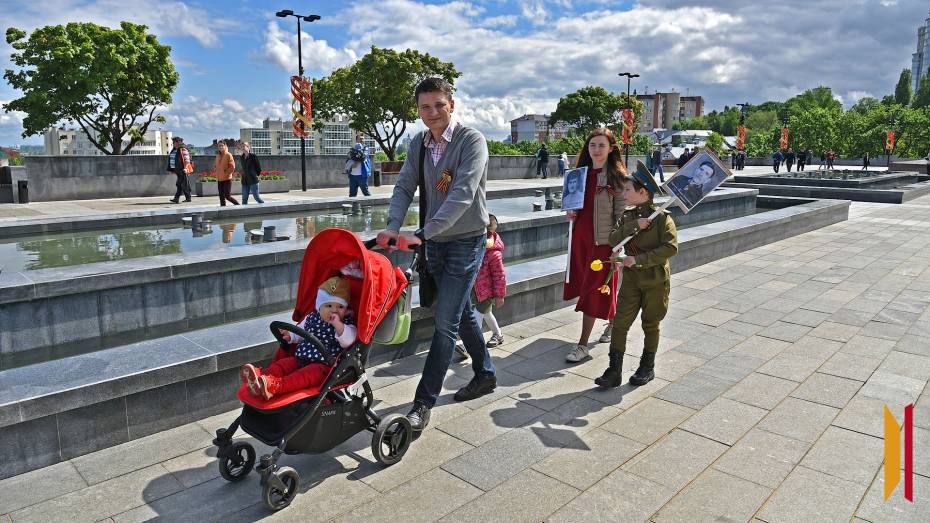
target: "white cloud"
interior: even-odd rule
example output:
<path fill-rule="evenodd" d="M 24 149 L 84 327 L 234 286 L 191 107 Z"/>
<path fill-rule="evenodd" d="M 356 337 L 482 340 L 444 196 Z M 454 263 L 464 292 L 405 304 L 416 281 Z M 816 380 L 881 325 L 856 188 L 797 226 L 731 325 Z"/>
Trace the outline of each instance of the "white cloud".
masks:
<path fill-rule="evenodd" d="M 301 50 L 303 57 L 303 63 L 306 71 L 322 71 L 326 72 L 353 63 L 358 57 L 353 49 L 337 49 L 330 46 L 326 40 L 318 40 L 306 32 L 302 32 Z M 296 34 L 290 31 L 282 30 L 277 21 L 269 21 L 264 44 L 264 57 L 285 70 L 292 71 L 296 69 L 297 61 Z"/>
<path fill-rule="evenodd" d="M 238 137 L 239 128 L 260 127 L 264 118 L 283 119 L 290 119 L 290 106 L 287 100 L 268 100 L 251 106 L 234 99 L 226 99 L 218 104 L 197 96 L 188 96 L 175 102 L 162 113 L 166 120 L 165 124 L 158 126 L 184 136 L 185 133 L 216 138 Z"/>
<path fill-rule="evenodd" d="M 234 20 L 182 1 L 130 0 L 11 0 L 12 5 L 4 8 L 4 24 L 26 30 L 31 30 L 40 26 L 62 24 L 70 22 L 91 22 L 110 27 L 118 27 L 122 20 L 146 25 L 156 34 L 162 36 L 184 36 L 193 38 L 206 47 L 217 47 L 221 45 L 220 33 L 234 29 L 240 25 Z"/>
<path fill-rule="evenodd" d="M 488 28 L 501 27 L 512 27 L 516 25 L 518 21 L 518 17 L 514 15 L 503 15 L 499 16 L 495 16 L 486 18 L 480 22 L 480 26 Z"/>

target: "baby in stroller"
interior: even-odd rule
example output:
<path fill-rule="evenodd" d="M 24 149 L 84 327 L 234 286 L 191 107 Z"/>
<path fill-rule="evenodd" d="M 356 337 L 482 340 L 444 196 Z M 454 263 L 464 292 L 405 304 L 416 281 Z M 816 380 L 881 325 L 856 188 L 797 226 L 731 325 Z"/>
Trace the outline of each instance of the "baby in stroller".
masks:
<path fill-rule="evenodd" d="M 280 329 L 281 336 L 291 344 L 298 344 L 292 355 L 278 358 L 263 371 L 252 364 L 245 364 L 239 373 L 251 394 L 268 400 L 274 396 L 322 384 L 329 372 L 327 361 L 332 361 L 341 350 L 351 347 L 357 338 L 357 330 L 354 324 L 354 314 L 349 307 L 351 293 L 349 283 L 337 276 L 328 279 L 318 288 L 315 306 L 316 310 L 308 315 L 299 326 L 322 342 L 326 355 L 316 344 L 293 333 Z M 355 275 L 352 263 L 341 270 L 342 274 Z"/>

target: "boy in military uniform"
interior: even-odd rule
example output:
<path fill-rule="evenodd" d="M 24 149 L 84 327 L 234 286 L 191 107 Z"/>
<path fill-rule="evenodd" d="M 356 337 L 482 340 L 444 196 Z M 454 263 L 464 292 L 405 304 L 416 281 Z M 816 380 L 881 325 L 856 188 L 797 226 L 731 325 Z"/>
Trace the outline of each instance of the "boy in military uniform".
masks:
<path fill-rule="evenodd" d="M 664 210 L 653 220 L 648 219 L 657 208 L 652 198 L 661 190 L 644 164 L 640 161 L 635 172 L 623 182 L 623 197 L 627 208 L 609 238 L 611 245 L 616 245 L 629 236 L 636 234 L 625 246 L 625 255 L 622 259 L 623 271 L 612 332 L 609 356 L 609 368 L 594 382 L 599 386 L 611 388 L 621 385 L 622 362 L 626 347 L 627 334 L 640 309 L 645 340 L 639 367 L 629 381 L 632 385 L 641 386 L 654 379 L 654 364 L 659 342 L 659 324 L 668 311 L 670 284 L 670 271 L 668 259 L 677 253 L 677 237 L 676 226 L 669 212 Z"/>

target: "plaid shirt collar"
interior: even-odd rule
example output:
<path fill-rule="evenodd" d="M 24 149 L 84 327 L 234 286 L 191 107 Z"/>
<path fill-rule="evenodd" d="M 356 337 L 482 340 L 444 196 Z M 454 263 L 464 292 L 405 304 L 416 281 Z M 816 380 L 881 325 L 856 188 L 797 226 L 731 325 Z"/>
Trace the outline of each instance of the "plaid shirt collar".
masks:
<path fill-rule="evenodd" d="M 449 125 L 441 135 L 441 139 L 446 143 L 451 143 L 451 142 L 456 124 L 455 119 L 451 120 Z M 434 140 L 431 132 L 427 128 L 424 138 L 424 145 L 428 147 L 432 147 L 436 145 L 436 140 Z"/>

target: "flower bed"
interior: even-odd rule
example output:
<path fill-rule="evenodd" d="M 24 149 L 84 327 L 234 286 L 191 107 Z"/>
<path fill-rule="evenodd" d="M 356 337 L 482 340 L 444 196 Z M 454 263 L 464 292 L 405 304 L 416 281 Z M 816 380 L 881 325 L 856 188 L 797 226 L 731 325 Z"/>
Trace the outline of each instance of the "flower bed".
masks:
<path fill-rule="evenodd" d="M 280 171 L 261 171 L 259 179 L 261 193 L 275 193 L 288 192 L 290 189 L 290 182 L 287 177 Z M 195 193 L 198 197 L 209 196 L 218 196 L 217 178 L 211 173 L 207 172 L 198 173 L 198 178 L 195 184 Z M 242 189 L 241 178 L 241 173 L 237 171 L 233 173 L 232 181 L 231 196 L 238 197 L 241 193 Z"/>

